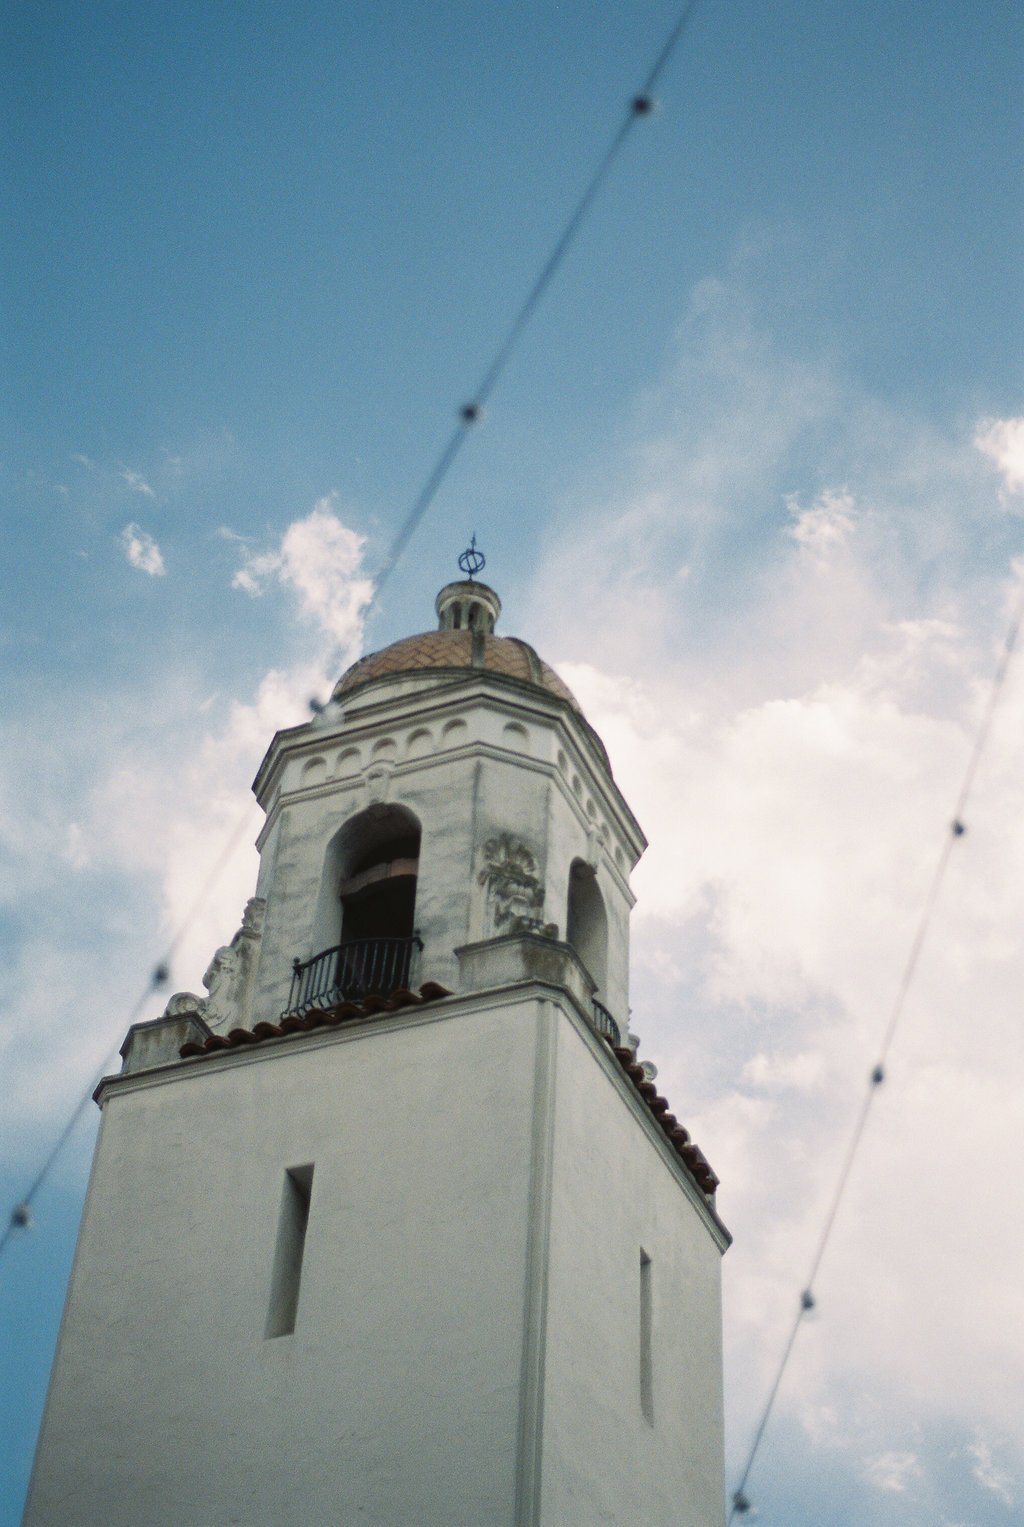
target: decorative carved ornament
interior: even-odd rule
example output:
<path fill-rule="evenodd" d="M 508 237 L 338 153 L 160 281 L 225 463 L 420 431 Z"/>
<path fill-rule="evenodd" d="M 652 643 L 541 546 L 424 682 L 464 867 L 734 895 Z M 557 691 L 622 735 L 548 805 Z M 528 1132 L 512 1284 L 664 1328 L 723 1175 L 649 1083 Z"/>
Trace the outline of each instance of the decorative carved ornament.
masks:
<path fill-rule="evenodd" d="M 556 925 L 543 923 L 544 887 L 538 874 L 536 858 L 528 846 L 505 831 L 488 840 L 483 847 L 484 864 L 478 875 L 478 882 L 485 887 L 492 928 L 496 934 L 520 932 L 539 932 L 551 937 L 557 936 Z"/>
<path fill-rule="evenodd" d="M 197 1012 L 214 1029 L 227 1029 L 240 1025 L 248 1018 L 267 900 L 253 897 L 249 900 L 243 913 L 242 923 L 229 945 L 221 946 L 214 955 L 202 979 L 208 994 L 204 999 L 193 993 L 176 993 L 169 999 L 164 1016 L 175 1016 L 185 1012 Z"/>

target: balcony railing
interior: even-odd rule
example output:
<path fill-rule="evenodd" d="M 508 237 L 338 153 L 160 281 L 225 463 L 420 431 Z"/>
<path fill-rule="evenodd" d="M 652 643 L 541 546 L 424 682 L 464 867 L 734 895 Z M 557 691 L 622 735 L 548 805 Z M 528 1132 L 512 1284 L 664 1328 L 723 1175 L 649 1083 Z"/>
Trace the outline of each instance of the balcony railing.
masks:
<path fill-rule="evenodd" d="M 423 944 L 417 934 L 405 938 L 387 937 L 350 940 L 320 953 L 305 962 L 294 959 L 288 1006 L 284 1015 L 301 1014 L 314 1007 L 329 1008 L 345 1001 L 358 1001 L 370 995 L 387 995 L 408 985 L 414 949 L 422 950 Z"/>
<path fill-rule="evenodd" d="M 616 1047 L 621 1043 L 620 1031 L 617 1023 L 608 1010 L 596 998 L 592 998 L 593 1020 L 597 1032 L 609 1038 Z"/>

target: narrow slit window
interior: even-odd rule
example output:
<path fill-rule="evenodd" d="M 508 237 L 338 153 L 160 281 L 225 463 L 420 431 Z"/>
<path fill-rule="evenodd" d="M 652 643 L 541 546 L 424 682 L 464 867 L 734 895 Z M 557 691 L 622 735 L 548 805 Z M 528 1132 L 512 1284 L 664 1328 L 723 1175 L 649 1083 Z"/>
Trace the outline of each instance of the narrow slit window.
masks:
<path fill-rule="evenodd" d="M 640 1283 L 639 1378 L 641 1410 L 646 1421 L 653 1426 L 654 1420 L 652 1332 L 653 1316 L 652 1291 L 652 1259 L 642 1247 L 640 1253 Z"/>
<path fill-rule="evenodd" d="M 314 1167 L 310 1164 L 287 1169 L 285 1173 L 274 1260 L 270 1302 L 264 1337 L 271 1338 L 293 1333 L 295 1327 Z"/>

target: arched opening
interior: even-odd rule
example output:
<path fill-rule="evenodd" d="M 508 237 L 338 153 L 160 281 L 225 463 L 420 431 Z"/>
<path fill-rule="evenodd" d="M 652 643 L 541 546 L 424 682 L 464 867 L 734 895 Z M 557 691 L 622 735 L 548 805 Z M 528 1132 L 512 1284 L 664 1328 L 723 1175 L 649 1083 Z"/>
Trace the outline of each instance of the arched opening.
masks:
<path fill-rule="evenodd" d="M 603 1027 L 606 1020 L 615 1029 L 614 1021 L 598 998 L 603 996 L 607 978 L 608 923 L 606 910 L 594 870 L 582 860 L 574 860 L 570 868 L 566 926 L 566 940 L 575 950 L 586 969 L 596 984 L 595 1015 L 599 1027 Z"/>
<path fill-rule="evenodd" d="M 420 840 L 419 823 L 403 807 L 387 806 L 362 813 L 343 829 L 345 840 L 337 890 L 341 906 L 341 943 L 370 938 L 394 937 L 407 938 L 413 935 Z"/>
<path fill-rule="evenodd" d="M 595 983 L 598 992 L 603 992 L 607 976 L 607 915 L 594 870 L 581 860 L 574 860 L 570 869 L 566 940 L 573 946 Z"/>
<path fill-rule="evenodd" d="M 328 845 L 314 931 L 314 952 L 309 960 L 294 962 L 289 1011 L 302 1011 L 316 1005 L 324 1007 L 374 994 L 387 995 L 409 983 L 414 948 L 420 943 L 415 933 L 415 908 L 421 831 L 419 821 L 406 807 L 376 803 L 345 824 Z"/>

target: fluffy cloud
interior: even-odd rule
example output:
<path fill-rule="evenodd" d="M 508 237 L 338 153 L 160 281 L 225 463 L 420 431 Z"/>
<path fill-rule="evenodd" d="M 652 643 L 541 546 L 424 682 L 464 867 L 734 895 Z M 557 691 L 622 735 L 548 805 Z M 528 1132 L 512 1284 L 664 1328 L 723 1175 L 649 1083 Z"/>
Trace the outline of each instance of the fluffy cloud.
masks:
<path fill-rule="evenodd" d="M 994 1459 L 992 1447 L 985 1438 L 978 1436 L 967 1447 L 966 1451 L 971 1460 L 973 1476 L 982 1488 L 992 1493 L 1008 1508 L 1013 1506 L 1015 1502 L 1011 1479 L 1007 1471 L 997 1466 Z"/>
<path fill-rule="evenodd" d="M 810 508 L 801 509 L 798 494 L 786 494 L 786 506 L 793 518 L 793 523 L 789 528 L 789 534 L 808 555 L 818 559 L 827 559 L 829 553 L 846 541 L 853 529 L 855 521 L 855 504 L 849 492 L 825 490 Z"/>
<path fill-rule="evenodd" d="M 125 556 L 130 565 L 151 576 L 163 576 L 167 572 L 162 554 L 156 540 L 132 521 L 122 531 L 119 539 Z"/>
<path fill-rule="evenodd" d="M 371 588 L 361 571 L 361 541 L 323 501 L 285 530 L 280 550 L 259 577 L 277 580 L 295 596 L 299 613 L 317 625 L 317 651 L 291 665 L 268 669 L 245 698 L 211 696 L 200 673 L 149 674 L 143 691 L 97 697 L 76 689 L 43 706 L 34 731 L 25 716 L 7 730 L 0 751 L 0 913 L 17 924 L 17 955 L 0 973 L 5 1022 L 0 1042 L 10 1090 L 9 1115 L 19 1118 L 29 1166 L 51 1135 L 54 1123 L 123 1036 L 125 1016 L 149 979 L 153 963 L 180 930 L 170 967 L 173 988 L 201 990 L 201 977 L 216 946 L 231 938 L 255 884 L 257 857 L 253 844 L 262 818 L 251 797 L 250 784 L 274 731 L 309 719 L 308 696 L 322 694 L 362 649 L 362 616 Z M 79 739 L 73 755 L 47 746 L 58 728 Z M 140 559 L 147 556 L 144 534 L 132 525 L 125 532 Z M 156 994 L 142 1016 L 155 1016 L 167 992 Z M 232 850 L 214 878 L 210 876 L 229 844 Z"/>
<path fill-rule="evenodd" d="M 660 1068 L 663 1088 L 722 1174 L 721 1209 L 738 1238 L 725 1263 L 733 1446 L 744 1445 L 778 1357 L 943 843 L 991 677 L 989 645 L 966 638 L 963 621 L 894 622 L 858 661 L 795 694 L 777 670 L 766 694 L 753 699 L 719 670 L 707 696 L 697 697 L 668 672 L 612 676 L 580 663 L 560 667 L 610 751 L 618 782 L 650 835 L 651 848 L 634 877 L 634 1026 Z M 993 1428 L 1019 1458 L 1024 1447 L 1013 1391 L 1024 1379 L 1024 1338 L 1015 1309 L 1016 1268 L 1024 1249 L 1024 1219 L 1002 1190 L 1024 1128 L 1024 1064 L 1017 999 L 1024 977 L 1019 930 L 1024 909 L 1024 792 L 1018 758 L 1024 731 L 1024 680 L 1014 672 L 1003 700 L 890 1064 L 816 1291 L 821 1309 L 802 1331 L 775 1422 L 801 1407 L 843 1413 L 844 1427 L 816 1443 L 824 1454 L 849 1447 L 849 1391 L 882 1394 L 875 1411 L 855 1427 L 862 1475 L 883 1492 L 912 1492 L 922 1512 L 938 1436 L 952 1417 Z M 926 1433 L 920 1448 L 887 1446 L 907 1412 L 921 1419 Z M 829 653 L 827 633 L 809 626 L 807 639 Z"/>
<path fill-rule="evenodd" d="M 987 419 L 980 422 L 974 437 L 975 446 L 994 462 L 1003 479 L 1004 499 L 1024 492 L 1024 416 L 999 419 Z"/>
<path fill-rule="evenodd" d="M 170 776 L 166 766 L 150 764 L 135 780 L 141 792 L 124 853 L 127 861 L 136 854 L 137 838 L 151 814 L 147 798 L 152 790 L 159 791 L 162 846 L 159 861 L 165 928 L 173 931 L 190 915 L 207 881 L 213 846 L 237 839 L 237 849 L 228 868 L 208 894 L 202 916 L 192 919 L 176 960 L 176 981 L 196 980 L 210 958 L 210 928 L 219 928 L 224 940 L 233 933 L 239 914 L 255 883 L 256 857 L 250 845 L 258 828 L 259 812 L 250 798 L 249 784 L 274 731 L 309 719 L 308 697 L 330 690 L 340 668 L 354 661 L 362 649 L 364 612 L 372 594 L 372 583 L 362 575 L 363 538 L 346 526 L 333 510 L 333 497 L 320 500 L 310 514 L 288 525 L 278 551 L 249 559 L 232 582 L 255 594 L 275 580 L 295 595 L 300 618 L 315 625 L 324 642 L 320 651 L 288 668 L 268 670 L 251 700 L 230 702 L 215 727 L 207 723 L 208 699 L 196 699 L 195 710 L 204 730 L 186 763 Z M 122 781 L 110 779 L 105 809 L 113 810 L 113 797 L 123 795 Z"/>
<path fill-rule="evenodd" d="M 889 1451 L 874 1456 L 866 1461 L 864 1472 L 869 1481 L 879 1489 L 890 1492 L 905 1492 L 909 1481 L 920 1477 L 923 1472 L 919 1458 L 912 1452 Z"/>
<path fill-rule="evenodd" d="M 725 1261 L 728 1429 L 734 1478 L 784 1343 L 949 825 L 1021 578 L 1011 526 L 999 512 L 985 456 L 997 459 L 1009 487 L 1018 435 L 1003 422 L 958 437 L 857 393 L 828 363 L 794 362 L 714 283 L 699 294 L 679 335 L 679 361 L 645 402 L 628 464 L 599 462 L 549 536 L 534 592 L 531 633 L 576 693 L 609 750 L 618 781 L 652 842 L 634 877 L 632 1024 L 660 1069 L 659 1083 L 722 1175 L 721 1208 L 737 1239 Z M 1024 1127 L 1024 1058 L 1019 1019 L 1024 911 L 1024 675 L 1015 667 L 1005 688 L 909 1000 L 816 1289 L 818 1309 L 803 1325 L 748 1494 L 783 1518 L 788 1484 L 815 1468 L 840 1470 L 851 1502 L 844 1520 L 891 1522 L 885 1498 L 898 1495 L 902 1522 L 934 1523 L 963 1495 L 972 1521 L 996 1521 L 976 1500 L 985 1462 L 965 1442 L 979 1427 L 1006 1456 L 996 1479 L 1024 1464 L 1019 1390 L 1024 1386 L 1024 1338 L 1016 1286 L 1024 1244 L 1024 1212 L 1008 1193 Z"/>
<path fill-rule="evenodd" d="M 120 472 L 120 477 L 130 490 L 151 498 L 156 498 L 155 491 L 142 475 L 131 469 L 123 467 Z"/>
<path fill-rule="evenodd" d="M 296 594 L 301 617 L 316 626 L 335 648 L 345 651 L 360 639 L 363 616 L 374 592 L 371 580 L 356 576 L 361 565 L 364 538 L 344 524 L 335 512 L 336 494 L 321 498 L 309 515 L 290 524 L 277 549 L 263 553 L 246 553 L 243 564 L 234 575 L 233 585 L 256 597 L 275 580 Z"/>

